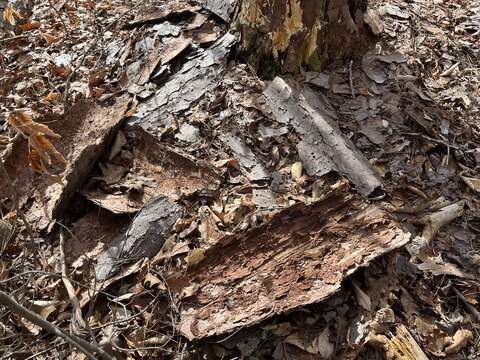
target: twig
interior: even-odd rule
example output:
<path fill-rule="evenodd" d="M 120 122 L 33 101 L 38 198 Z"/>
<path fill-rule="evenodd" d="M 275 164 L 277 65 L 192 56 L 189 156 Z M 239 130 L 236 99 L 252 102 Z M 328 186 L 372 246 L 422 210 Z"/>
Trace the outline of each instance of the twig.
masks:
<path fill-rule="evenodd" d="M 90 359 L 95 360 L 97 359 L 94 353 L 98 353 L 103 360 L 113 360 L 113 358 L 102 349 L 92 344 L 77 336 L 63 332 L 62 330 L 55 325 L 44 319 L 39 315 L 26 308 L 17 302 L 5 292 L 0 291 L 0 303 L 8 308 L 13 312 L 23 317 L 34 324 L 40 327 L 44 330 L 52 334 L 60 337 L 70 344 L 76 347 Z"/>
<path fill-rule="evenodd" d="M 480 312 L 473 306 L 469 303 L 461 292 L 454 287 L 452 285 L 452 288 L 455 293 L 460 299 L 463 303 L 468 312 L 479 322 L 480 322 Z"/>
<path fill-rule="evenodd" d="M 349 81 L 351 93 L 352 97 L 355 98 L 355 93 L 354 89 L 353 84 L 352 72 L 353 60 L 350 60 L 349 65 Z"/>
<path fill-rule="evenodd" d="M 68 35 L 68 29 L 62 17 L 60 12 L 59 11 L 54 5 L 51 1 L 52 0 L 48 0 L 49 5 L 53 8 L 57 15 L 63 26 L 65 31 L 65 35 Z"/>
<path fill-rule="evenodd" d="M 60 260 L 62 277 L 62 281 L 67 291 L 67 293 L 72 304 L 73 312 L 72 310 L 73 316 L 72 327 L 72 331 L 76 334 L 81 335 L 82 329 L 86 329 L 86 323 L 82 316 L 82 313 L 79 301 L 77 297 L 74 289 L 72 284 L 67 276 L 67 270 L 65 258 L 64 243 L 64 236 L 63 229 L 60 229 Z"/>
<path fill-rule="evenodd" d="M 0 39 L 0 43 L 8 42 L 14 40 L 23 38 L 27 38 L 29 36 L 25 34 L 22 34 L 20 35 L 13 36 L 8 38 Z"/>
<path fill-rule="evenodd" d="M 460 150 L 460 148 L 456 146 L 452 145 L 449 144 L 444 141 L 438 139 L 432 138 L 423 134 L 419 133 L 405 133 L 405 135 L 420 137 L 421 137 L 427 140 L 444 145 L 444 146 L 452 148 L 458 150 Z"/>

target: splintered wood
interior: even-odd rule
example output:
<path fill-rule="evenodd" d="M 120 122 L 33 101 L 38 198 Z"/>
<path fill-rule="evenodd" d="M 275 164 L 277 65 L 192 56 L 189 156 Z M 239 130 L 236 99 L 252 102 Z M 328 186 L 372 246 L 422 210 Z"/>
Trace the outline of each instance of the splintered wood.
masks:
<path fill-rule="evenodd" d="M 366 203 L 357 196 L 337 193 L 311 205 L 298 204 L 278 213 L 267 223 L 244 233 L 226 237 L 205 252 L 203 260 L 180 278 L 170 279 L 169 284 L 178 297 L 184 299 L 178 327 L 181 333 L 190 339 L 201 338 L 230 332 L 241 327 L 253 325 L 271 316 L 305 305 L 321 301 L 339 289 L 343 280 L 361 266 L 365 266 L 374 259 L 407 243 L 411 236 L 381 208 Z"/>
<path fill-rule="evenodd" d="M 56 219 L 60 218 L 69 205 L 72 197 L 89 176 L 97 161 L 105 150 L 106 144 L 121 124 L 128 106 L 128 100 L 125 96 L 117 99 L 114 105 L 110 107 L 101 107 L 87 101 L 81 101 L 74 105 L 63 117 L 56 117 L 49 121 L 49 128 L 61 136 L 57 150 L 66 160 L 68 165 L 61 175 L 61 179 L 45 176 L 37 176 L 28 166 L 28 146 L 24 140 L 15 146 L 12 154 L 6 161 L 5 165 L 11 179 L 15 182 L 17 191 L 19 195 L 19 206 L 24 209 L 27 219 L 35 230 L 42 231 L 54 224 Z M 0 178 L 0 188 L 6 187 L 5 179 Z"/>

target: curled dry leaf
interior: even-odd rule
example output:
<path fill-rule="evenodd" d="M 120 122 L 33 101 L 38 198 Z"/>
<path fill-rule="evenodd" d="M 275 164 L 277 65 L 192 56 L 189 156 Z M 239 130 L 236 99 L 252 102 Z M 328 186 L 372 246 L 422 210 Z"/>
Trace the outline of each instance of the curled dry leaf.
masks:
<path fill-rule="evenodd" d="M 47 136 L 59 139 L 61 136 L 54 132 L 46 125 L 34 122 L 29 115 L 23 112 L 17 112 L 9 114 L 8 121 L 9 125 L 18 130 L 28 138 L 29 148 L 29 161 L 31 166 L 37 173 L 44 174 L 49 174 L 46 169 L 45 162 L 50 166 L 52 162 L 51 159 L 52 157 L 60 163 L 66 165 L 67 162 L 63 155 L 58 152 L 50 141 Z"/>
<path fill-rule="evenodd" d="M 16 23 L 16 19 L 22 19 L 22 17 L 19 12 L 10 6 L 8 6 L 4 9 L 3 14 L 3 16 L 4 20 L 11 24 L 13 26 L 15 26 L 17 22 Z"/>

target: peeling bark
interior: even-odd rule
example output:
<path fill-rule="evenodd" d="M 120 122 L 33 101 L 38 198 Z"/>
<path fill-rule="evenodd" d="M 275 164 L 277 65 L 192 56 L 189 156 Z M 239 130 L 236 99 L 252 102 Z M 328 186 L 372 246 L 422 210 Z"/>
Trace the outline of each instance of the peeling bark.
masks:
<path fill-rule="evenodd" d="M 244 233 L 225 237 L 204 253 L 204 260 L 189 270 L 184 277 L 169 280 L 172 291 L 178 296 L 192 294 L 184 303 L 181 310 L 181 320 L 178 327 L 182 334 L 191 339 L 200 338 L 230 332 L 241 327 L 253 325 L 271 316 L 312 303 L 321 301 L 339 289 L 343 280 L 360 267 L 365 266 L 374 259 L 407 243 L 410 237 L 386 212 L 375 206 L 367 204 L 358 197 L 348 194 L 337 193 L 311 205 L 297 204 L 275 215 L 268 223 Z"/>
<path fill-rule="evenodd" d="M 204 7 L 204 8 L 213 13 L 219 17 L 224 21 L 228 23 L 230 21 L 230 17 L 237 2 L 237 0 L 198 0 L 196 1 Z"/>
<path fill-rule="evenodd" d="M 102 281 L 113 275 L 117 268 L 126 262 L 134 261 L 144 257 L 150 258 L 157 253 L 163 245 L 167 237 L 169 236 L 175 222 L 182 216 L 184 211 L 183 207 L 165 198 L 161 197 L 156 199 L 141 210 L 132 222 L 126 233 L 121 235 L 110 245 L 108 249 L 99 256 L 95 270 L 97 280 Z"/>
<path fill-rule="evenodd" d="M 363 28 L 363 15 L 366 10 L 367 0 L 273 0 L 268 2 L 257 0 L 243 0 L 237 20 L 237 24 L 242 34 L 242 46 L 245 51 L 253 55 L 252 59 L 258 65 L 267 58 L 276 61 L 282 71 L 292 72 L 297 70 L 302 64 L 309 64 L 313 68 L 317 68 L 329 60 L 352 54 L 364 43 Z"/>
<path fill-rule="evenodd" d="M 152 134 L 160 137 L 166 129 L 172 125 L 175 116 L 188 109 L 206 93 L 216 87 L 225 69 L 224 63 L 232 47 L 236 41 L 234 35 L 227 33 L 210 48 L 191 60 L 185 63 L 181 69 L 167 82 L 159 89 L 153 97 L 140 104 L 134 118 L 128 123 L 132 125 L 137 124 Z"/>
<path fill-rule="evenodd" d="M 269 174 L 263 165 L 249 147 L 243 143 L 241 139 L 232 134 L 228 134 L 221 136 L 221 140 L 228 146 L 233 153 L 235 159 L 239 162 L 241 170 L 249 180 L 254 181 L 264 180 L 269 178 Z"/>
<path fill-rule="evenodd" d="M 297 145 L 298 153 L 309 176 L 321 176 L 331 171 L 335 171 L 348 177 L 357 187 L 359 192 L 364 195 L 368 195 L 374 190 L 382 185 L 380 180 L 374 169 L 352 142 L 344 137 L 336 124 L 329 118 L 327 109 L 312 97 L 306 98 L 307 94 L 295 92 L 285 81 L 278 77 L 268 86 L 264 93 L 274 118 L 281 124 L 291 124 L 302 137 L 301 142 Z"/>

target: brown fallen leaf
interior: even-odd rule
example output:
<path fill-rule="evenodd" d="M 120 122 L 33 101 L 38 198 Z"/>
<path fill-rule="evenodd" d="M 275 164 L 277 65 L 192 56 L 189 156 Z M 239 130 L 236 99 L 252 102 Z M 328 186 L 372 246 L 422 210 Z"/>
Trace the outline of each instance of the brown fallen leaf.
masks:
<path fill-rule="evenodd" d="M 452 343 L 444 349 L 447 354 L 452 354 L 457 353 L 463 348 L 467 345 L 468 341 L 473 338 L 473 335 L 471 331 L 466 329 L 461 329 L 456 331 L 456 332 L 452 338 Z"/>
<path fill-rule="evenodd" d="M 39 22 L 32 21 L 30 21 L 24 24 L 20 25 L 21 30 L 25 32 L 33 30 L 38 29 L 42 26 L 41 25 Z"/>
<path fill-rule="evenodd" d="M 23 18 L 17 10 L 16 10 L 12 7 L 8 5 L 4 10 L 3 12 L 3 16 L 4 20 L 11 24 L 13 26 L 17 25 L 16 24 L 16 19 L 21 19 Z"/>
<path fill-rule="evenodd" d="M 61 136 L 54 132 L 46 125 L 34 122 L 30 116 L 23 112 L 16 112 L 10 114 L 8 118 L 9 125 L 13 127 L 23 134 L 28 138 L 29 148 L 29 161 L 31 166 L 37 173 L 44 174 L 49 174 L 46 169 L 45 162 L 50 166 L 52 162 L 52 157 L 65 166 L 67 162 L 63 155 L 58 152 L 47 137 L 48 136 L 59 139 Z"/>

